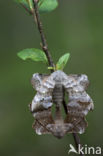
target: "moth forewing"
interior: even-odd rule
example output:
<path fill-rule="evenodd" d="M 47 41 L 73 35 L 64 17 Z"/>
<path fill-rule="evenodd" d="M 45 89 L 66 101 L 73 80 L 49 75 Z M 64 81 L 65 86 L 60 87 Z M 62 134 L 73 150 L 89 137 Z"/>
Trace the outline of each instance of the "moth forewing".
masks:
<path fill-rule="evenodd" d="M 74 132 L 77 131 L 75 132 L 82 134 L 80 133 L 84 133 L 86 126 L 87 128 L 87 123 L 85 119 L 85 117 L 92 108 L 93 110 L 93 102 L 89 95 L 87 94 L 85 90 L 87 87 L 89 83 L 88 79 L 86 75 L 82 75 L 76 76 L 78 75 L 73 75 L 69 77 L 74 80 L 70 82 L 73 82 L 70 85 L 70 90 L 69 88 L 69 84 L 67 88 L 66 86 L 66 89 L 69 95 L 69 101 L 67 105 L 68 114 L 69 118 L 68 122 L 69 122 L 73 123 L 73 124 L 75 128 L 74 127 Z M 77 122 L 80 120 L 80 122 L 79 123 Z M 78 123 L 79 124 L 74 125 L 76 124 L 75 123 L 77 123 Z"/>

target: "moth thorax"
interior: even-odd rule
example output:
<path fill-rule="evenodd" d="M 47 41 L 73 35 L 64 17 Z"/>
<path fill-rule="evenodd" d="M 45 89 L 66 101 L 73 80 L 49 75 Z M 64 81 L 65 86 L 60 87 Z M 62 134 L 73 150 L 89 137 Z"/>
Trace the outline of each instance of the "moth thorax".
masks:
<path fill-rule="evenodd" d="M 52 96 L 53 100 L 53 103 L 57 105 L 56 106 L 62 105 L 61 104 L 63 101 L 64 95 L 63 91 L 63 87 L 62 84 L 56 84 L 53 90 Z"/>

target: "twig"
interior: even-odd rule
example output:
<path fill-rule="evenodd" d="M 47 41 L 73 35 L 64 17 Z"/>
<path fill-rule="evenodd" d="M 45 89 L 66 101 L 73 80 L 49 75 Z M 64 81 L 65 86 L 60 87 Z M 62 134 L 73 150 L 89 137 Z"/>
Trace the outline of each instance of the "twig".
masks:
<path fill-rule="evenodd" d="M 45 36 L 43 31 L 43 27 L 41 22 L 39 13 L 38 8 L 38 0 L 33 0 L 34 6 L 34 11 L 33 16 L 34 14 L 34 21 L 36 16 L 36 20 L 37 22 L 38 28 L 41 38 L 42 44 L 42 48 L 46 55 L 50 66 L 53 67 L 54 67 L 54 64 L 50 53 L 48 49 L 48 47 Z M 78 146 L 80 143 L 80 139 L 78 135 L 74 133 L 73 132 L 73 136 L 77 150 L 78 150 Z M 66 114 L 67 114 L 67 109 L 65 101 L 63 103 Z M 51 70 L 52 73 L 54 70 Z M 83 156 L 83 154 L 80 155 Z"/>
<path fill-rule="evenodd" d="M 34 13 L 28 9 L 23 3 L 20 3 L 20 5 L 31 15 Z"/>
<path fill-rule="evenodd" d="M 42 44 L 42 48 L 46 55 L 48 60 L 49 66 L 54 67 L 54 64 L 50 53 L 48 49 L 48 47 L 45 36 L 43 30 L 43 26 L 41 22 L 39 13 L 38 8 L 38 0 L 33 0 L 34 6 L 34 15 L 33 13 L 34 17 L 34 21 L 36 16 L 36 20 L 37 22 L 38 28 L 41 38 Z M 52 71 L 53 73 L 53 70 Z"/>

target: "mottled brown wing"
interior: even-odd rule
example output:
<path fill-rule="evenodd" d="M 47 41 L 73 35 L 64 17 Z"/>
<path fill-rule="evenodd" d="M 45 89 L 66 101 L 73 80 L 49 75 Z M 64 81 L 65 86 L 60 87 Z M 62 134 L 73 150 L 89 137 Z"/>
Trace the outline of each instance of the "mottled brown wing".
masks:
<path fill-rule="evenodd" d="M 69 105 L 69 103 L 67 106 L 68 112 L 65 122 L 67 123 L 71 123 L 73 126 L 72 130 L 67 132 L 72 133 L 80 133 L 80 134 L 84 133 L 87 126 L 88 126 L 87 122 L 85 118 L 86 117 L 82 115 L 82 111 L 77 108 L 79 107 L 75 108 L 71 108 Z"/>
<path fill-rule="evenodd" d="M 49 129 L 47 127 L 48 124 L 53 124 L 54 123 L 53 120 L 51 113 L 51 109 L 47 109 L 49 110 L 40 111 L 42 112 L 37 112 L 35 115 L 35 121 L 32 127 L 33 127 L 33 128 L 36 132 L 38 135 L 44 134 L 48 134 L 51 133 Z"/>
<path fill-rule="evenodd" d="M 34 74 L 31 82 L 32 82 L 33 87 L 35 88 L 37 92 L 33 100 L 32 99 L 31 107 L 31 111 L 35 119 L 35 121 L 33 125 L 33 129 L 35 130 L 37 134 L 44 134 L 49 133 L 51 132 L 47 129 L 47 125 L 49 124 L 53 124 L 53 119 L 51 114 L 52 98 L 52 91 L 54 87 L 54 85 L 55 85 L 53 81 L 52 81 L 50 76 L 38 74 Z"/>
<path fill-rule="evenodd" d="M 55 83 L 51 78 L 51 76 L 47 76 L 39 74 L 34 74 L 32 80 L 32 84 L 34 88 L 35 88 L 37 92 L 35 96 L 32 101 L 31 106 L 31 112 L 35 112 L 47 109 L 51 107 L 52 105 L 52 91 L 54 87 Z"/>
<path fill-rule="evenodd" d="M 80 133 L 80 134 L 84 133 L 86 126 L 87 128 L 87 123 L 85 117 L 91 109 L 92 111 L 94 106 L 93 103 L 93 102 L 89 95 L 87 94 L 85 90 L 86 90 L 89 82 L 88 83 L 88 79 L 86 75 L 70 75 L 69 77 L 69 81 L 66 85 L 66 90 L 68 93 L 69 97 L 69 101 L 67 105 L 67 110 L 68 114 L 66 120 L 64 121 L 72 124 L 73 124 L 74 129 L 73 127 L 72 132 L 75 133 Z"/>
<path fill-rule="evenodd" d="M 43 82 L 47 79 L 49 75 L 36 73 L 34 74 L 33 75 L 31 81 L 31 83 L 33 87 L 36 91 L 39 91 L 40 87 L 41 87 Z"/>

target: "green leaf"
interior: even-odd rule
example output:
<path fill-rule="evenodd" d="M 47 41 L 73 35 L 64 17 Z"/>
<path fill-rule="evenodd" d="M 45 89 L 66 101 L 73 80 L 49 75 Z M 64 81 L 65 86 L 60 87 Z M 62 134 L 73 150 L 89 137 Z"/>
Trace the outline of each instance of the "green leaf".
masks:
<path fill-rule="evenodd" d="M 58 5 L 58 1 L 56 0 L 39 0 L 39 3 L 38 4 L 40 13 L 46 12 L 50 12 L 54 10 L 54 8 L 55 10 Z"/>
<path fill-rule="evenodd" d="M 31 0 L 15 0 L 15 2 L 23 4 L 24 6 L 30 10 L 33 10 L 33 1 Z"/>
<path fill-rule="evenodd" d="M 15 2 L 24 4 L 26 7 L 29 7 L 27 0 L 14 0 Z"/>
<path fill-rule="evenodd" d="M 58 1 L 56 0 L 39 0 L 38 4 L 39 10 L 40 13 L 49 12 L 54 10 L 58 5 Z M 31 0 L 15 0 L 17 3 L 21 3 L 27 8 L 30 10 L 33 10 L 33 1 Z"/>
<path fill-rule="evenodd" d="M 61 57 L 60 58 L 56 65 L 56 69 L 59 70 L 63 70 L 65 66 L 66 65 L 68 60 L 70 56 L 70 55 L 71 54 L 67 53 L 65 54 Z"/>
<path fill-rule="evenodd" d="M 28 3 L 31 10 L 33 10 L 34 9 L 33 2 L 32 0 L 27 0 Z"/>
<path fill-rule="evenodd" d="M 30 59 L 34 61 L 38 61 L 46 63 L 48 63 L 45 53 L 41 50 L 33 48 L 29 49 L 25 49 L 19 52 L 18 53 L 17 55 L 23 60 L 25 60 Z"/>

